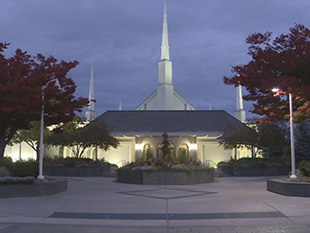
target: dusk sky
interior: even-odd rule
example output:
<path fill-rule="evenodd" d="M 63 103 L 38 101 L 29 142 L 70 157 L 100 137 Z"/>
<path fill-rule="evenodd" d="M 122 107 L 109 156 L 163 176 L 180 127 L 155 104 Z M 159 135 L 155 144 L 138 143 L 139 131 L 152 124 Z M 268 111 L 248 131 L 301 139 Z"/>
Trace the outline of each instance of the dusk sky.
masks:
<path fill-rule="evenodd" d="M 11 43 L 6 55 L 11 57 L 17 47 L 33 55 L 41 53 L 47 56 L 52 55 L 61 60 L 71 61 L 77 60 L 80 64 L 69 73 L 78 86 L 77 96 L 88 97 L 90 68 L 93 61 L 94 66 L 96 109 L 98 115 L 108 110 L 117 110 L 121 99 L 123 110 L 133 110 L 156 89 L 158 78 L 157 74 L 160 57 L 160 53 L 164 0 L 2 0 L 0 11 L 0 41 Z M 223 75 L 231 75 L 231 66 L 239 63 L 243 64 L 249 61 L 245 39 L 250 33 L 271 31 L 276 35 L 283 33 L 288 33 L 289 28 L 300 22 L 309 28 L 310 22 L 310 0 L 167 0 L 170 56 L 173 66 L 173 83 L 176 90 L 198 110 L 208 110 L 210 101 L 213 110 L 225 110 L 234 115 L 236 92 L 234 86 L 225 86 L 223 82 Z M 245 104 L 246 112 L 251 108 L 251 104 Z"/>

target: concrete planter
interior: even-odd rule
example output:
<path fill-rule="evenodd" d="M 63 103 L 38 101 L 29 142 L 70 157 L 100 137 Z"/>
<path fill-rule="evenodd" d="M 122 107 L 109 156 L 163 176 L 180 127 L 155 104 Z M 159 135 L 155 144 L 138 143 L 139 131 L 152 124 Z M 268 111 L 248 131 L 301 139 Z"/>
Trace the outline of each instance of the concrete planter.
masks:
<path fill-rule="evenodd" d="M 124 183 L 144 184 L 177 185 L 195 184 L 200 183 L 209 183 L 214 181 L 214 176 L 213 171 L 200 171 L 194 172 L 172 171 L 145 171 L 138 170 L 134 171 L 117 171 L 117 182 Z"/>
<path fill-rule="evenodd" d="M 267 181 L 267 190 L 281 195 L 288 196 L 308 197 L 310 197 L 310 183 L 302 182 L 293 182 L 282 180 L 273 179 Z"/>
<path fill-rule="evenodd" d="M 22 197 L 41 196 L 49 195 L 53 195 L 67 190 L 67 180 L 50 180 L 48 181 L 37 181 L 36 180 L 34 184 L 1 184 L 0 187 L 0 198 Z"/>
<path fill-rule="evenodd" d="M 83 177 L 89 177 L 98 176 L 102 176 L 106 173 L 111 171 L 110 170 L 109 168 L 101 167 L 97 168 L 87 167 L 65 167 L 49 166 L 45 166 L 44 169 L 44 173 L 45 175 L 56 176 L 64 176 Z"/>
<path fill-rule="evenodd" d="M 263 168 L 251 167 L 238 167 L 234 169 L 233 174 L 235 176 L 278 176 L 285 175 L 289 174 L 290 168 L 288 167 L 267 167 Z"/>

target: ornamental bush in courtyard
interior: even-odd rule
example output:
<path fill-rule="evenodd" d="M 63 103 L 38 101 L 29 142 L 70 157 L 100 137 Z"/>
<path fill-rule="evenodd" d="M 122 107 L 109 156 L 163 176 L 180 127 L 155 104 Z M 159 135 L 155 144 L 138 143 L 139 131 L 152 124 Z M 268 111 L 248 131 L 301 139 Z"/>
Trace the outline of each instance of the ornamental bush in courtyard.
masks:
<path fill-rule="evenodd" d="M 310 162 L 309 160 L 307 161 L 302 161 L 299 165 L 299 170 L 302 174 L 303 175 L 309 177 L 310 177 Z"/>
<path fill-rule="evenodd" d="M 161 153 L 157 155 L 157 158 L 154 158 L 153 153 L 146 151 L 145 155 L 144 155 L 139 158 L 134 162 L 132 162 L 121 168 L 118 170 L 151 170 L 156 171 L 156 170 L 160 171 L 165 170 L 186 171 L 210 170 L 214 170 L 204 165 L 203 165 L 201 161 L 190 156 L 184 148 L 180 148 L 178 155 L 176 156 L 173 155 L 173 150 L 171 144 L 168 139 L 168 134 L 164 132 L 163 136 L 163 140 L 161 144 L 160 151 Z"/>

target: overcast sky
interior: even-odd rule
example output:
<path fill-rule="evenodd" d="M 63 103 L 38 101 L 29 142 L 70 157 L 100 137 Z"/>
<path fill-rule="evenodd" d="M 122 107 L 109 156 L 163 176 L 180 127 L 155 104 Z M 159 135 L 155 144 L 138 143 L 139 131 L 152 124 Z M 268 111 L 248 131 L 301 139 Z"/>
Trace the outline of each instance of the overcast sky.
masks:
<path fill-rule="evenodd" d="M 34 55 L 38 53 L 54 56 L 58 59 L 68 61 L 77 60 L 80 64 L 69 73 L 78 86 L 77 96 L 88 97 L 90 66 L 94 62 L 96 108 L 98 116 L 108 110 L 116 110 L 121 99 L 123 110 L 133 110 L 156 89 L 158 78 L 157 74 L 160 57 L 160 51 L 164 0 L 1 0 L 0 15 L 0 41 L 12 43 L 6 55 L 11 56 L 17 47 Z M 310 0 L 167 0 L 170 55 L 173 65 L 173 83 L 176 90 L 198 110 L 208 109 L 210 101 L 213 110 L 225 110 L 234 115 L 236 92 L 235 87 L 223 85 L 223 75 L 231 75 L 231 66 L 239 63 L 243 64 L 249 61 L 245 39 L 250 33 L 272 31 L 276 35 L 287 32 L 297 22 L 309 27 L 310 23 Z M 245 104 L 247 111 L 251 108 L 251 104 Z"/>

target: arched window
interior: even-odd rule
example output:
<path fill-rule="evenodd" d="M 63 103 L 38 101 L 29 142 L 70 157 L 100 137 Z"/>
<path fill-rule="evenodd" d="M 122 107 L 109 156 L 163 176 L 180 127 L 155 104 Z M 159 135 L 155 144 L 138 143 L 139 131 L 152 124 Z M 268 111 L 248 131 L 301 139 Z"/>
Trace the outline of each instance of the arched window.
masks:
<path fill-rule="evenodd" d="M 152 159 L 154 156 L 154 150 L 152 146 L 150 145 L 152 144 L 145 144 L 143 148 L 143 156 L 147 159 Z"/>
<path fill-rule="evenodd" d="M 179 148 L 178 153 L 178 161 L 182 164 L 186 164 L 191 161 L 192 158 L 190 158 L 189 153 L 189 146 L 187 144 L 183 143 Z"/>
<path fill-rule="evenodd" d="M 157 158 L 162 158 L 162 153 L 163 155 L 162 151 L 162 148 L 163 144 L 161 143 L 159 143 L 157 147 Z M 175 146 L 170 140 L 169 142 L 170 155 L 169 153 L 170 156 L 175 156 Z"/>
<path fill-rule="evenodd" d="M 188 156 L 189 154 L 189 148 L 187 144 L 186 143 L 182 143 L 184 144 L 181 144 L 180 148 L 179 146 L 178 156 Z"/>

